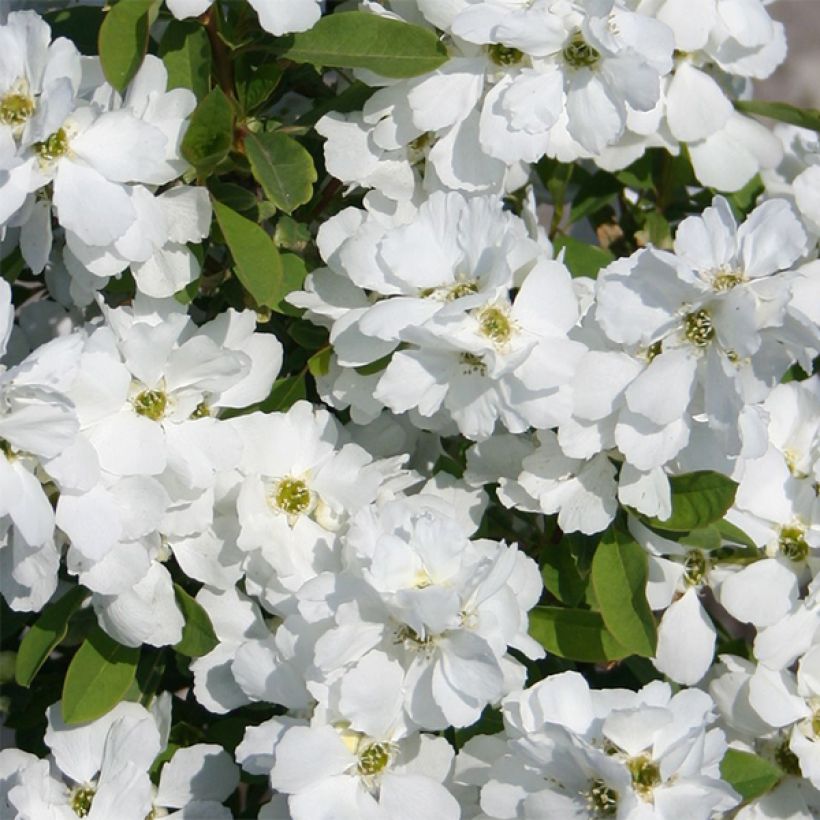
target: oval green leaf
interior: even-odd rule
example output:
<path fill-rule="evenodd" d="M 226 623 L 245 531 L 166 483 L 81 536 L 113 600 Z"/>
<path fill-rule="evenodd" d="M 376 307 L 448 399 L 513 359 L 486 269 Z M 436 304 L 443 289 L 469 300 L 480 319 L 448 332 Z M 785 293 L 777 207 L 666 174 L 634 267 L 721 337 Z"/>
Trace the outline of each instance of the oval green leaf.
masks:
<path fill-rule="evenodd" d="M 214 214 L 235 262 L 235 272 L 242 285 L 253 298 L 258 306 L 274 308 L 284 295 L 283 270 L 282 263 L 278 250 L 269 235 L 258 224 L 242 216 L 216 199 L 212 199 Z"/>
<path fill-rule="evenodd" d="M 670 481 L 672 508 L 671 516 L 663 521 L 656 518 L 640 517 L 643 522 L 654 529 L 671 532 L 685 532 L 706 526 L 721 519 L 733 504 L 738 484 L 723 474 L 711 471 L 700 471 L 671 477 Z"/>
<path fill-rule="evenodd" d="M 15 670 L 15 680 L 20 686 L 28 687 L 52 651 L 67 636 L 69 620 L 81 605 L 89 593 L 83 587 L 77 586 L 46 607 L 24 637 L 17 654 Z"/>
<path fill-rule="evenodd" d="M 306 387 L 304 373 L 294 375 L 282 378 L 276 381 L 269 395 L 260 405 L 260 411 L 267 413 L 277 411 L 285 412 L 298 401 L 306 398 Z"/>
<path fill-rule="evenodd" d="M 752 753 L 729 748 L 720 764 L 721 777 L 726 781 L 746 800 L 752 800 L 771 790 L 780 780 L 783 776 L 783 772 L 774 764 Z"/>
<path fill-rule="evenodd" d="M 117 90 L 122 92 L 137 72 L 147 51 L 150 22 L 149 13 L 156 0 L 121 0 L 108 11 L 100 28 L 98 42 L 99 55 L 104 74 L 108 82 Z"/>
<path fill-rule="evenodd" d="M 200 103 L 193 113 L 187 130 L 181 144 L 181 152 L 185 159 L 193 165 L 200 175 L 206 175 L 228 156 L 233 143 L 234 112 L 230 102 L 222 90 L 218 87 L 212 90 Z"/>
<path fill-rule="evenodd" d="M 211 49 L 207 31 L 199 22 L 171 20 L 160 42 L 158 52 L 163 61 L 168 72 L 168 88 L 187 88 L 194 92 L 199 101 L 208 95 L 210 84 Z"/>
<path fill-rule="evenodd" d="M 310 153 L 291 137 L 285 134 L 275 133 L 248 134 L 245 139 L 245 150 L 255 179 L 259 182 L 268 198 L 282 211 L 289 214 L 299 206 L 310 201 L 313 194 L 313 185 L 317 179 L 317 173 Z"/>
<path fill-rule="evenodd" d="M 642 547 L 629 537 L 611 528 L 603 536 L 593 557 L 591 577 L 597 603 L 604 623 L 617 641 L 629 650 L 630 654 L 651 657 L 655 654 L 657 639 L 656 623 L 646 598 L 645 590 L 648 577 L 648 558 Z"/>
<path fill-rule="evenodd" d="M 385 77 L 400 78 L 414 77 L 434 70 L 447 61 L 448 57 L 445 47 L 434 32 L 402 21 L 357 11 L 334 14 L 321 18 L 311 30 L 278 39 L 272 46 L 277 53 L 293 61 L 330 67 L 367 69 Z"/>
<path fill-rule="evenodd" d="M 62 716 L 67 724 L 83 723 L 97 719 L 107 713 L 123 699 L 134 679 L 139 656 L 139 649 L 124 646 L 111 639 L 100 627 L 95 627 L 77 651 L 68 668 L 62 691 Z"/>
<path fill-rule="evenodd" d="M 605 626 L 602 617 L 597 613 L 587 610 L 540 606 L 532 610 L 529 615 L 529 634 L 550 652 L 561 657 L 577 661 L 598 663 L 619 660 L 632 654 L 630 650 L 620 644 Z"/>
<path fill-rule="evenodd" d="M 209 653 L 218 645 L 218 640 L 210 619 L 204 608 L 179 585 L 175 583 L 174 588 L 177 603 L 185 619 L 181 640 L 173 647 L 177 652 L 188 657 L 200 657 Z"/>

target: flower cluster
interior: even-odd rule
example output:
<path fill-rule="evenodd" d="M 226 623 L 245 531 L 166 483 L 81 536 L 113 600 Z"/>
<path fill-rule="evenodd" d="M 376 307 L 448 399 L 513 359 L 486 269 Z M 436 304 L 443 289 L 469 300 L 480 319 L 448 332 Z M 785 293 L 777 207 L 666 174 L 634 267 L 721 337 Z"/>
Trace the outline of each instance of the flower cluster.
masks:
<path fill-rule="evenodd" d="M 97 6 L 0 14 L 0 587 L 5 616 L 0 679 L 17 682 L 0 701 L 18 747 L 0 751 L 0 816 L 14 818 L 264 818 L 280 820 L 513 820 L 815 817 L 820 810 L 820 310 L 820 150 L 815 132 L 789 124 L 770 129 L 747 114 L 752 80 L 768 77 L 786 56 L 785 36 L 763 0 L 362 0 L 357 11 L 311 0 L 167 0 L 166 5 L 120 1 L 104 13 Z M 64 21 L 103 20 L 96 58 Z"/>

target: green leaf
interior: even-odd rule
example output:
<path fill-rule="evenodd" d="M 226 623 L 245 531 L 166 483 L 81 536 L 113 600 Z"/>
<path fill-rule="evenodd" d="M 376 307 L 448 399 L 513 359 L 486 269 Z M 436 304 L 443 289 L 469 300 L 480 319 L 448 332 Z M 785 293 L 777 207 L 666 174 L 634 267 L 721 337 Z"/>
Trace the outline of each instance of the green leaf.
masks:
<path fill-rule="evenodd" d="M 258 201 L 251 191 L 235 183 L 225 182 L 219 178 L 213 177 L 208 181 L 208 188 L 213 196 L 226 206 L 251 218 L 256 216 L 258 212 Z"/>
<path fill-rule="evenodd" d="M 239 102 L 244 113 L 250 113 L 266 102 L 278 85 L 283 74 L 283 69 L 275 62 L 269 62 L 257 66 L 241 60 L 236 65 L 236 85 Z"/>
<path fill-rule="evenodd" d="M 306 350 L 317 350 L 328 345 L 329 341 L 329 337 L 327 329 L 313 324 L 305 320 L 293 322 L 288 329 L 288 333 L 297 343 L 301 347 Z"/>
<path fill-rule="evenodd" d="M 283 268 L 283 278 L 282 297 L 273 310 L 279 313 L 294 317 L 301 317 L 305 310 L 296 307 L 287 302 L 284 297 L 288 294 L 302 288 L 307 272 L 305 264 L 301 257 L 292 253 L 283 253 L 281 256 Z"/>
<path fill-rule="evenodd" d="M 756 100 L 738 100 L 734 102 L 736 108 L 743 113 L 766 117 L 779 121 L 816 131 L 820 131 L 820 110 L 816 109 L 800 108 L 787 103 Z"/>
<path fill-rule="evenodd" d="M 156 0 L 121 0 L 108 11 L 100 28 L 98 42 L 99 56 L 105 78 L 117 90 L 122 92 L 137 72 L 147 51 L 150 21 L 149 13 Z"/>
<path fill-rule="evenodd" d="M 529 634 L 550 652 L 565 658 L 578 661 L 595 663 L 621 659 L 632 654 L 630 650 L 621 645 L 606 628 L 600 614 L 591 611 L 544 606 L 538 606 L 529 613 Z"/>
<path fill-rule="evenodd" d="M 752 800 L 771 790 L 783 778 L 783 772 L 774 764 L 752 753 L 729 748 L 721 761 L 720 768 L 721 777 L 726 781 L 746 800 Z"/>
<path fill-rule="evenodd" d="M 209 617 L 204 608 L 179 585 L 175 583 L 174 588 L 177 603 L 185 619 L 181 640 L 173 647 L 177 652 L 188 657 L 200 657 L 209 653 L 218 645 L 218 640 Z"/>
<path fill-rule="evenodd" d="M 28 687 L 52 651 L 67 636 L 69 620 L 85 599 L 88 593 L 83 587 L 77 586 L 46 607 L 24 637 L 18 650 L 15 671 L 15 680 L 20 686 Z"/>
<path fill-rule="evenodd" d="M 447 52 L 435 32 L 397 20 L 357 11 L 351 11 L 324 16 L 311 30 L 281 38 L 272 44 L 272 48 L 281 55 L 293 61 L 331 67 L 368 69 L 385 77 L 400 78 L 413 77 L 433 71 L 448 60 Z"/>
<path fill-rule="evenodd" d="M 269 395 L 260 406 L 260 410 L 267 413 L 279 411 L 283 413 L 298 401 L 306 398 L 306 388 L 304 375 L 300 373 L 276 381 Z"/>
<path fill-rule="evenodd" d="M 317 179 L 317 173 L 311 155 L 297 141 L 285 134 L 275 133 L 248 134 L 245 139 L 245 150 L 254 176 L 260 184 L 268 197 L 280 210 L 288 214 L 292 213 L 297 207 L 310 201 L 313 194 L 313 185 Z"/>
<path fill-rule="evenodd" d="M 657 642 L 657 633 L 655 621 L 646 598 L 645 590 L 648 577 L 648 558 L 642 547 L 630 537 L 610 527 L 603 535 L 593 558 L 591 576 L 597 602 L 606 627 L 622 645 L 630 650 L 630 654 L 649 657 L 654 656 Z"/>
<path fill-rule="evenodd" d="M 210 84 L 211 48 L 207 32 L 203 26 L 197 22 L 172 20 L 168 25 L 159 45 L 158 52 L 168 71 L 168 88 L 186 88 L 193 91 L 199 101 L 209 93 Z"/>
<path fill-rule="evenodd" d="M 754 540 L 741 529 L 728 521 L 724 519 L 714 523 L 713 526 L 719 533 L 723 540 L 753 549 L 758 549 L 758 546 Z"/>
<path fill-rule="evenodd" d="M 669 518 L 662 521 L 656 518 L 641 517 L 642 521 L 652 528 L 662 531 L 677 532 L 685 532 L 706 526 L 721 519 L 734 502 L 737 483 L 723 474 L 711 471 L 699 471 L 670 477 L 672 512 Z"/>
<path fill-rule="evenodd" d="M 233 256 L 236 274 L 241 283 L 258 305 L 274 308 L 283 296 L 283 275 L 282 262 L 278 251 L 271 238 L 261 227 L 214 199 L 213 206 L 216 219 Z"/>
<path fill-rule="evenodd" d="M 192 114 L 189 126 L 182 141 L 181 152 L 185 159 L 192 164 L 200 175 L 207 175 L 229 155 L 233 142 L 234 113 L 230 102 L 222 90 L 217 86 L 202 100 Z"/>
<path fill-rule="evenodd" d="M 121 701 L 134 679 L 139 656 L 139 649 L 124 646 L 111 639 L 100 627 L 95 627 L 77 651 L 68 668 L 62 691 L 62 717 L 67 724 L 75 724 L 95 720 L 108 712 Z"/>
<path fill-rule="evenodd" d="M 308 361 L 308 369 L 314 377 L 318 377 L 326 375 L 329 371 L 332 352 L 332 348 L 326 347 L 313 354 Z"/>
<path fill-rule="evenodd" d="M 554 242 L 555 251 L 564 250 L 564 262 L 569 269 L 573 276 L 584 276 L 595 277 L 601 268 L 613 261 L 615 257 L 611 252 L 599 246 L 588 244 L 570 236 L 557 236 Z"/>
<path fill-rule="evenodd" d="M 583 601 L 587 584 L 587 580 L 579 570 L 578 564 L 566 538 L 559 543 L 550 545 L 542 549 L 539 557 L 542 578 L 546 589 L 560 601 L 570 606 L 576 606 Z"/>

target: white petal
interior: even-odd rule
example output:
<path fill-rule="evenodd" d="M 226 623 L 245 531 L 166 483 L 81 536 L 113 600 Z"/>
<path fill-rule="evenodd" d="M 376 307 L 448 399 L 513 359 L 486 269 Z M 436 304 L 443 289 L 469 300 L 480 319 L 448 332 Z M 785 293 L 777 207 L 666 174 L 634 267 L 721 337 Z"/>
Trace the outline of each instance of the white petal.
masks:
<path fill-rule="evenodd" d="M 707 672 L 713 659 L 716 633 L 710 621 L 703 611 L 695 589 L 691 588 L 677 601 L 672 604 L 665 612 L 658 630 L 657 654 L 653 662 L 657 669 L 676 682 L 690 686 L 696 684 Z"/>

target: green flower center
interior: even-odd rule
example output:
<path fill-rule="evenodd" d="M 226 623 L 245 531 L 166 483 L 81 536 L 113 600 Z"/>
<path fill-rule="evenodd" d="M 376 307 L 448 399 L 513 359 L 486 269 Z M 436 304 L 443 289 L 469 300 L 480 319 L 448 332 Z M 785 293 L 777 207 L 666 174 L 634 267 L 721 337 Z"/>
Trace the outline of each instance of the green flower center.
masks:
<path fill-rule="evenodd" d="M 79 817 L 85 817 L 89 814 L 95 794 L 95 789 L 90 786 L 77 786 L 70 792 L 70 805 L 75 814 Z"/>
<path fill-rule="evenodd" d="M 132 401 L 135 412 L 139 415 L 144 416 L 154 421 L 158 421 L 162 419 L 167 409 L 167 396 L 163 391 L 149 389 L 139 393 Z"/>
<path fill-rule="evenodd" d="M 781 552 L 785 557 L 794 562 L 801 562 L 805 561 L 809 553 L 809 547 L 805 539 L 805 530 L 798 525 L 791 525 L 781 528 L 779 535 L 778 545 Z"/>
<path fill-rule="evenodd" d="M 586 68 L 590 68 L 596 65 L 600 61 L 601 57 L 600 53 L 596 49 L 586 42 L 581 31 L 577 29 L 571 36 L 564 48 L 562 53 L 565 61 L 569 66 L 575 69 Z"/>
<path fill-rule="evenodd" d="M 633 787 L 642 799 L 648 799 L 651 795 L 653 789 L 661 783 L 660 766 L 646 754 L 631 758 L 626 763 L 632 777 Z"/>
<path fill-rule="evenodd" d="M 708 312 L 704 308 L 687 315 L 684 319 L 684 334 L 687 340 L 696 347 L 706 347 L 714 337 L 715 333 L 711 318 Z"/>
<path fill-rule="evenodd" d="M 69 149 L 69 141 L 68 136 L 64 128 L 61 128 L 49 136 L 46 140 L 34 144 L 34 149 L 40 158 L 42 162 L 51 162 L 65 155 Z"/>
<path fill-rule="evenodd" d="M 503 344 L 507 342 L 512 335 L 512 324 L 507 314 L 503 309 L 496 307 L 488 307 L 481 311 L 478 318 L 480 330 L 481 334 L 489 338 L 496 344 Z"/>
<path fill-rule="evenodd" d="M 487 53 L 492 62 L 499 66 L 510 66 L 519 64 L 524 58 L 524 53 L 517 49 L 499 44 L 493 44 L 487 47 Z"/>
<path fill-rule="evenodd" d="M 382 742 L 376 742 L 365 747 L 358 755 L 358 771 L 360 775 L 371 776 L 381 773 L 389 764 L 391 759 L 391 749 L 390 744 Z"/>
<path fill-rule="evenodd" d="M 612 788 L 608 787 L 604 781 L 599 778 L 591 782 L 589 791 L 586 794 L 586 801 L 590 812 L 593 817 L 610 817 L 617 815 L 618 792 Z"/>
<path fill-rule="evenodd" d="M 276 507 L 288 515 L 299 515 L 308 511 L 311 505 L 312 499 L 310 490 L 303 480 L 291 477 L 285 477 L 278 481 L 274 489 L 273 501 Z"/>
<path fill-rule="evenodd" d="M 692 550 L 687 553 L 684 563 L 684 579 L 688 586 L 696 586 L 702 583 L 706 574 L 708 567 L 708 561 L 702 550 Z"/>
<path fill-rule="evenodd" d="M 201 401 L 197 406 L 191 414 L 190 418 L 195 419 L 206 418 L 211 416 L 211 410 L 208 404 L 204 401 Z"/>
<path fill-rule="evenodd" d="M 13 127 L 22 125 L 31 117 L 35 110 L 35 101 L 29 96 L 22 93 L 12 93 L 7 95 L 0 100 L 0 123 Z"/>
<path fill-rule="evenodd" d="M 650 363 L 659 355 L 662 353 L 662 341 L 656 341 L 647 348 L 644 355 L 645 355 L 646 360 Z"/>

